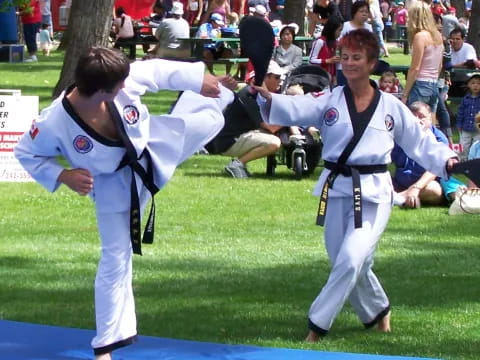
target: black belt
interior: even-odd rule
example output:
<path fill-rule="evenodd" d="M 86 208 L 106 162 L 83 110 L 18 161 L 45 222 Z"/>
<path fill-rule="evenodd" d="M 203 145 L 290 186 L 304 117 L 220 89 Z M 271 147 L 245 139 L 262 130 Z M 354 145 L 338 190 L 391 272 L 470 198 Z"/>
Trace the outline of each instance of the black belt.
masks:
<path fill-rule="evenodd" d="M 142 255 L 141 248 L 141 243 L 153 243 L 154 234 L 155 208 L 154 195 L 159 191 L 158 187 L 154 184 L 153 177 L 153 166 L 151 156 L 146 148 L 137 160 L 131 160 L 127 153 L 125 154 L 117 168 L 118 170 L 128 165 L 132 169 L 131 188 L 130 225 L 130 234 L 133 253 Z M 141 212 L 139 199 L 135 176 L 135 173 L 139 175 L 144 185 L 149 191 L 152 197 L 150 211 L 143 235 L 143 239 L 140 238 L 141 228 Z M 147 163 L 147 169 L 145 170 L 139 162 L 139 161 L 144 155 Z"/>
<path fill-rule="evenodd" d="M 361 192 L 360 174 L 367 174 L 382 173 L 387 171 L 387 164 L 375 165 L 353 165 L 339 164 L 328 161 L 324 161 L 324 168 L 331 170 L 331 171 L 322 189 L 317 216 L 317 225 L 324 226 L 327 207 L 329 189 L 333 187 L 333 184 L 337 176 L 340 174 L 347 177 L 352 177 L 352 184 L 354 204 L 354 218 L 355 228 L 362 228 L 362 215 Z"/>

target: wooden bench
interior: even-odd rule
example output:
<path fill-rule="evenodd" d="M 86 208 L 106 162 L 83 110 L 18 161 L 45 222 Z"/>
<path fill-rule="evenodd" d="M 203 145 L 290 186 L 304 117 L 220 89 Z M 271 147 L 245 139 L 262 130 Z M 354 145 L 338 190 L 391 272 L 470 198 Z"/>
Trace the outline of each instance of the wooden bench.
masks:
<path fill-rule="evenodd" d="M 119 46 L 122 51 L 128 50 L 129 54 L 129 58 L 133 60 L 137 59 L 136 58 L 136 47 L 139 45 L 143 46 L 144 45 L 156 45 L 158 44 L 158 40 L 154 40 L 139 38 L 135 38 L 133 39 L 125 40 L 120 43 Z"/>

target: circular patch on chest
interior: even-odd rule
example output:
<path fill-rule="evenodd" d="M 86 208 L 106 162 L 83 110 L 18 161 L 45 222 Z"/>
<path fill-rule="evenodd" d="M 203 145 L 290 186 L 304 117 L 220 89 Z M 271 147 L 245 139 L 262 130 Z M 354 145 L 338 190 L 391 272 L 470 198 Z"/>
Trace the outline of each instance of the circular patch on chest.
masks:
<path fill-rule="evenodd" d="M 388 131 L 392 131 L 394 127 L 394 120 L 392 116 L 388 114 L 385 117 L 385 124 L 386 128 Z"/>
<path fill-rule="evenodd" d="M 87 153 L 93 149 L 93 142 L 87 136 L 81 135 L 77 135 L 79 136 L 76 136 L 73 142 L 74 149 L 78 152 L 83 154 Z"/>
<path fill-rule="evenodd" d="M 324 121 L 325 125 L 330 126 L 331 126 L 337 122 L 339 117 L 339 114 L 337 109 L 332 107 L 327 110 L 324 115 Z"/>
<path fill-rule="evenodd" d="M 132 125 L 136 123 L 139 119 L 139 112 L 137 108 L 132 105 L 128 105 L 124 107 L 123 112 L 123 117 L 127 124 Z"/>

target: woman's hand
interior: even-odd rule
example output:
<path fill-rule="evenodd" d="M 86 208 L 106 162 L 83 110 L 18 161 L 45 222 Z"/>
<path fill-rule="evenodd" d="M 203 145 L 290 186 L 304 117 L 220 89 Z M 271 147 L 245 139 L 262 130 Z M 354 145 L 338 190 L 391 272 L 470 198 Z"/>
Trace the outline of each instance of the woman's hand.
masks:
<path fill-rule="evenodd" d="M 262 95 L 267 101 L 268 102 L 270 102 L 272 98 L 271 92 L 268 90 L 264 82 L 262 85 L 263 86 L 259 86 L 253 85 L 251 86 L 254 90 Z"/>
<path fill-rule="evenodd" d="M 404 96 L 403 95 L 401 99 L 402 103 L 407 104 L 408 98 L 409 97 Z"/>
<path fill-rule="evenodd" d="M 236 80 L 230 75 L 226 75 L 222 76 L 218 76 L 217 78 L 220 83 L 225 87 L 233 91 L 238 87 L 238 84 Z"/>
<path fill-rule="evenodd" d="M 339 56 L 335 56 L 330 58 L 329 58 L 324 61 L 328 64 L 336 64 L 340 62 L 340 58 Z"/>
<path fill-rule="evenodd" d="M 447 161 L 446 168 L 447 166 L 447 171 L 450 172 L 454 166 L 455 164 L 459 163 L 459 159 L 456 157 L 452 157 L 454 158 L 449 158 Z"/>
<path fill-rule="evenodd" d="M 404 191 L 400 193 L 405 199 L 405 203 L 403 205 L 404 207 L 411 208 L 417 208 L 421 206 L 419 194 L 420 196 L 420 188 L 416 186 L 414 184 Z"/>
<path fill-rule="evenodd" d="M 61 172 L 58 178 L 58 181 L 65 184 L 72 190 L 83 196 L 87 195 L 93 188 L 93 177 L 88 170 L 84 169 L 76 168 L 78 169 L 72 169 L 70 170 L 66 169 Z"/>
<path fill-rule="evenodd" d="M 206 97 L 218 98 L 220 94 L 219 82 L 216 76 L 209 74 L 210 73 L 205 73 L 200 94 Z"/>

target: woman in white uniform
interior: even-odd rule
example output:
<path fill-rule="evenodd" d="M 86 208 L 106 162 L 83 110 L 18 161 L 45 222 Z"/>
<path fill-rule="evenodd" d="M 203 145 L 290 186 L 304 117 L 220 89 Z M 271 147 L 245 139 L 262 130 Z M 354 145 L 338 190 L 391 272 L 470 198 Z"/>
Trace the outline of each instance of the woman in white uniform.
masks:
<path fill-rule="evenodd" d="M 314 195 L 321 195 L 317 224 L 325 224 L 325 245 L 332 267 L 327 282 L 311 306 L 308 318 L 309 333 L 306 340 L 312 342 L 317 341 L 329 331 L 335 318 L 348 299 L 361 322 L 367 327 L 377 326 L 381 332 L 390 332 L 390 302 L 372 268 L 374 255 L 377 244 L 387 224 L 391 210 L 393 189 L 387 166 L 391 161 L 390 154 L 396 141 L 410 156 L 439 177 L 448 178 L 447 169 L 457 162 L 456 154 L 423 131 L 408 108 L 392 95 L 381 92 L 369 78 L 378 60 L 379 48 L 375 36 L 366 29 L 358 29 L 347 34 L 340 40 L 341 61 L 348 85 L 336 87 L 331 93 L 290 97 L 276 94 L 271 94 L 262 87 L 255 87 L 262 95 L 259 100 L 265 121 L 271 119 L 280 125 L 314 126 L 320 129 L 324 144 L 322 156 L 326 168 L 322 173 L 314 191 Z"/>
<path fill-rule="evenodd" d="M 104 48 L 92 48 L 80 58 L 75 73 L 75 85 L 65 92 L 40 114 L 40 118 L 22 138 L 15 150 L 16 157 L 37 182 L 53 193 L 62 183 L 81 195 L 90 195 L 95 205 L 102 250 L 95 281 L 95 306 L 97 334 L 91 343 L 97 360 L 111 359 L 111 351 L 136 341 L 136 321 L 132 282 L 132 253 L 141 254 L 141 216 L 148 200 L 170 179 L 176 166 L 212 139 L 223 126 L 224 121 L 222 111 L 233 99 L 233 92 L 218 83 L 234 86 L 230 78 L 218 78 L 205 73 L 204 63 L 174 62 L 156 59 L 131 64 L 121 52 Z M 185 90 L 170 115 L 151 116 L 139 98 L 147 91 L 156 92 L 163 89 Z M 155 213 L 152 205 L 143 238 L 144 243 L 152 243 Z M 72 168 L 66 169 L 55 160 L 60 155 L 66 158 Z"/>

